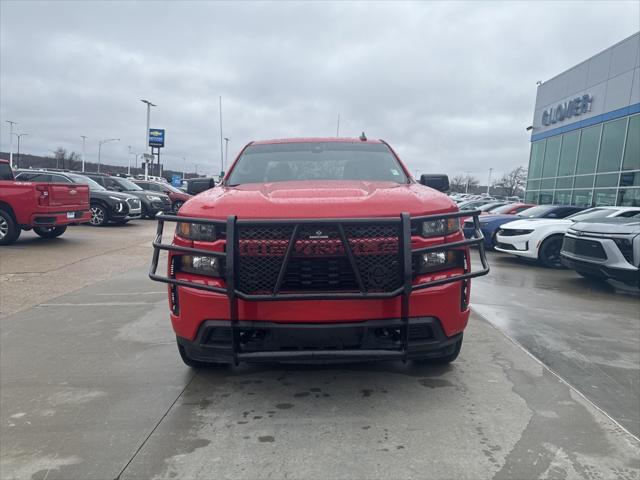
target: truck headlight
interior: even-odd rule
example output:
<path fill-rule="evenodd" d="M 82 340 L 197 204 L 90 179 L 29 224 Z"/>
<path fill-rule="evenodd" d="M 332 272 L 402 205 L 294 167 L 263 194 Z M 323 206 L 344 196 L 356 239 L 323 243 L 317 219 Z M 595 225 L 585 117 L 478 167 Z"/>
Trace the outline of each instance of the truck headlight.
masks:
<path fill-rule="evenodd" d="M 182 255 L 181 260 L 181 270 L 185 272 L 215 277 L 219 277 L 221 271 L 219 258 L 213 256 L 191 255 Z"/>
<path fill-rule="evenodd" d="M 190 223 L 184 222 L 178 222 L 176 228 L 176 234 L 180 237 L 191 240 L 210 241 L 214 241 L 218 238 L 215 225 L 209 224 Z"/>
<path fill-rule="evenodd" d="M 423 237 L 429 237 L 449 235 L 460 230 L 460 223 L 459 218 L 448 218 L 423 222 L 420 229 L 420 232 Z"/>
<path fill-rule="evenodd" d="M 418 254 L 418 256 L 416 264 L 417 274 L 424 274 L 464 266 L 464 252 L 460 250 L 441 251 L 435 251 Z"/>

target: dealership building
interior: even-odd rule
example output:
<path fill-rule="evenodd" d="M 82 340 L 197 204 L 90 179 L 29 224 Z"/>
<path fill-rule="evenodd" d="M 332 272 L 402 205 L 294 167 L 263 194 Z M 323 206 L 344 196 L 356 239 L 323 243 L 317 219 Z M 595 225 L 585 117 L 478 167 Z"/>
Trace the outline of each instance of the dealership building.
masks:
<path fill-rule="evenodd" d="M 614 205 L 627 205 L 640 206 L 640 36 L 639 32 L 538 86 L 532 132 L 527 186 L 525 198 L 527 202 L 546 204 L 567 204 L 583 206 Z"/>

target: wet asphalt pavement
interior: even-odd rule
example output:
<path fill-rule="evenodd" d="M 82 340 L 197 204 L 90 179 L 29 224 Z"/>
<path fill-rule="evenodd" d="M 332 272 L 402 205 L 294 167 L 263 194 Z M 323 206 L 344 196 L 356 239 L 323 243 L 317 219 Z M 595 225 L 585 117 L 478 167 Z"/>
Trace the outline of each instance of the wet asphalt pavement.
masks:
<path fill-rule="evenodd" d="M 504 256 L 491 254 L 492 275 L 476 281 L 472 290 L 475 308 L 460 358 L 447 368 L 397 363 L 373 363 L 325 366 L 293 365 L 244 366 L 192 371 L 180 362 L 169 322 L 164 287 L 146 280 L 146 269 L 136 267 L 0 319 L 0 478 L 38 479 L 257 478 L 496 478 L 535 478 L 636 479 L 640 477 L 640 442 L 608 417 L 613 417 L 632 432 L 637 418 L 640 363 L 638 348 L 638 296 L 636 292 L 586 284 L 568 271 L 554 272 L 520 264 Z M 502 333 L 500 328 L 565 379 L 561 379 Z M 596 407 L 569 385 L 573 385 L 600 408 Z"/>
<path fill-rule="evenodd" d="M 634 434 L 640 437 L 640 290 L 617 282 L 602 282 L 586 279 L 570 270 L 552 270 L 529 263 L 505 254 L 490 253 L 491 275 L 475 280 L 472 289 L 474 310 L 511 337 Z"/>

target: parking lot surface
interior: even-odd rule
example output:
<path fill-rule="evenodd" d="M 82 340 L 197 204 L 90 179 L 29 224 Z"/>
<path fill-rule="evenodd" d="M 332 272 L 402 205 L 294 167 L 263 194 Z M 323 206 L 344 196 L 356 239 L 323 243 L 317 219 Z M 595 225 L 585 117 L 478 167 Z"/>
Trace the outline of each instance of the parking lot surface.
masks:
<path fill-rule="evenodd" d="M 586 365 L 593 361 L 591 383 L 604 390 L 606 375 L 597 373 L 606 362 L 621 369 L 602 370 L 621 383 L 626 374 L 630 383 L 610 396 L 630 398 L 605 404 L 559 361 L 573 356 L 559 343 L 582 317 L 595 318 L 595 312 L 608 311 L 612 318 L 634 319 L 635 293 L 593 286 L 585 308 L 569 300 L 579 290 L 562 287 L 571 272 L 530 271 L 499 255 L 491 255 L 492 275 L 473 284 L 475 309 L 460 358 L 448 368 L 398 363 L 370 363 L 343 365 L 253 365 L 193 371 L 180 362 L 168 318 L 165 288 L 146 279 L 154 222 L 137 222 L 123 229 L 71 229 L 58 241 L 24 242 L 0 251 L 3 296 L 12 302 L 0 320 L 1 478 L 67 479 L 228 478 L 638 478 L 640 474 L 640 442 L 609 417 L 631 429 L 632 401 L 637 399 L 637 351 L 630 346 L 634 329 L 624 338 L 625 323 L 608 335 L 594 327 L 596 320 L 579 330 L 585 339 L 570 344 Z M 29 286 L 36 298 L 17 302 L 29 281 L 17 282 L 10 270 L 22 264 L 23 270 L 58 272 L 57 283 L 49 272 Z M 507 333 L 556 371 L 564 381 L 503 334 Z M 49 248 L 57 249 L 57 263 L 39 267 Z M 514 310 L 528 310 L 529 336 Z M 594 331 L 599 335 L 585 351 L 584 342 Z M 559 327 L 564 317 L 570 318 L 565 333 Z M 533 350 L 529 337 L 545 347 Z M 80 246 L 77 235 L 87 236 Z M 570 386 L 575 384 L 589 399 Z"/>
<path fill-rule="evenodd" d="M 473 300 L 474 310 L 515 340 L 546 365 L 608 413 L 636 436 L 640 435 L 640 290 L 615 282 L 609 283 L 586 279 L 569 270 L 551 270 L 504 254 L 490 254 L 491 275 L 476 280 L 473 285 Z"/>

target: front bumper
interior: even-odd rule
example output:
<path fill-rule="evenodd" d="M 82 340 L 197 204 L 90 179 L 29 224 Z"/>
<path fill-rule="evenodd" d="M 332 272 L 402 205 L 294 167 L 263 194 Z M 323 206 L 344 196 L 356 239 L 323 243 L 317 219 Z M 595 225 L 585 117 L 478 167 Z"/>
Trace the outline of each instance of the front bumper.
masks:
<path fill-rule="evenodd" d="M 401 335 L 399 348 L 383 353 L 375 352 L 375 359 L 384 354 L 391 358 L 409 358 L 412 354 L 410 343 L 410 311 L 415 315 L 433 315 L 433 319 L 446 317 L 446 311 L 453 312 L 465 322 L 468 315 L 469 279 L 487 274 L 489 269 L 484 250 L 483 237 L 477 223 L 478 211 L 439 214 L 412 218 L 406 213 L 390 218 L 342 218 L 257 220 L 241 219 L 231 216 L 226 221 L 178 216 L 158 215 L 158 228 L 149 275 L 151 279 L 169 284 L 170 300 L 174 328 L 183 341 L 196 338 L 202 324 L 213 318 L 226 320 L 231 328 L 231 353 L 235 363 L 259 354 L 241 349 L 240 324 L 250 319 L 263 325 L 268 322 L 296 324 L 296 319 L 259 315 L 255 313 L 271 304 L 281 314 L 286 311 L 286 304 L 298 305 L 301 309 L 299 322 L 318 326 L 333 321 L 333 326 L 337 325 L 336 319 L 309 319 L 316 316 L 312 310 L 327 304 L 340 304 L 341 309 L 331 315 L 349 312 L 349 305 L 362 304 L 366 313 L 360 312 L 357 318 L 350 318 L 360 322 L 383 318 L 385 322 L 400 322 Z M 283 288 L 287 269 L 294 255 L 306 255 L 306 250 L 297 248 L 312 240 L 297 233 L 308 225 L 328 225 L 340 234 L 330 253 L 343 259 L 342 272 L 352 272 L 355 279 L 351 287 L 343 290 L 293 291 Z M 372 225 L 392 226 L 396 233 L 391 236 L 383 236 L 384 243 L 373 252 L 380 258 L 386 250 L 395 256 L 399 282 L 384 290 L 376 290 L 373 281 L 384 282 L 389 277 L 367 276 L 362 271 L 362 260 L 368 252 L 359 237 L 345 234 L 351 228 L 357 230 Z M 164 221 L 177 221 L 213 225 L 226 231 L 223 250 L 213 250 L 161 243 Z M 214 256 L 224 262 L 224 279 L 189 279 L 176 272 L 170 262 L 167 276 L 156 274 L 161 250 L 168 250 L 171 256 L 184 254 Z M 427 246 L 421 246 L 418 240 L 412 245 L 412 222 L 433 221 L 472 215 L 474 219 L 475 237 L 471 239 L 457 240 L 462 235 Z M 277 259 L 278 269 L 269 290 L 247 293 L 239 281 L 240 266 L 247 256 L 253 258 L 264 256 Z M 413 261 L 416 255 L 450 250 L 465 250 L 465 264 L 451 272 L 441 272 L 414 278 Z M 252 240 L 240 239 L 241 232 L 248 227 L 270 228 L 283 225 L 290 227 L 291 235 L 267 250 L 254 250 Z M 194 300 L 184 301 L 184 292 L 195 298 L 199 291 L 205 304 L 198 314 L 207 316 L 191 322 L 192 330 L 176 328 L 176 321 L 184 320 L 184 309 L 192 311 L 196 309 Z M 478 246 L 482 269 L 472 270 L 468 251 L 469 246 Z M 216 296 L 224 304 L 225 316 L 212 314 L 211 302 Z M 430 300 L 430 310 L 415 310 L 415 300 L 423 297 Z M 369 349 L 357 348 L 346 356 L 367 357 Z M 458 330 L 446 329 L 451 339 L 463 329 L 464 325 Z M 440 295 L 440 289 L 448 291 L 447 295 Z"/>
<path fill-rule="evenodd" d="M 457 343 L 462 337 L 462 333 L 448 337 L 444 333 L 439 321 L 432 317 L 409 318 L 408 341 L 404 350 L 403 333 L 405 322 L 401 319 L 376 320 L 345 323 L 297 323 L 253 322 L 239 321 L 235 327 L 239 352 L 234 355 L 232 325 L 230 321 L 209 320 L 202 323 L 197 335 L 192 341 L 177 336 L 178 344 L 196 361 L 218 363 L 232 363 L 236 360 L 250 362 L 294 361 L 367 361 L 440 357 L 453 352 Z"/>
<path fill-rule="evenodd" d="M 498 234 L 496 236 L 496 245 L 495 250 L 526 258 L 537 259 L 538 252 L 530 250 L 531 244 L 531 235 L 506 236 Z"/>
<path fill-rule="evenodd" d="M 610 267 L 606 265 L 596 263 L 575 257 L 570 257 L 565 252 L 561 252 L 561 262 L 570 269 L 606 279 L 614 279 L 633 286 L 640 286 L 640 273 L 638 268 L 627 269 Z"/>

